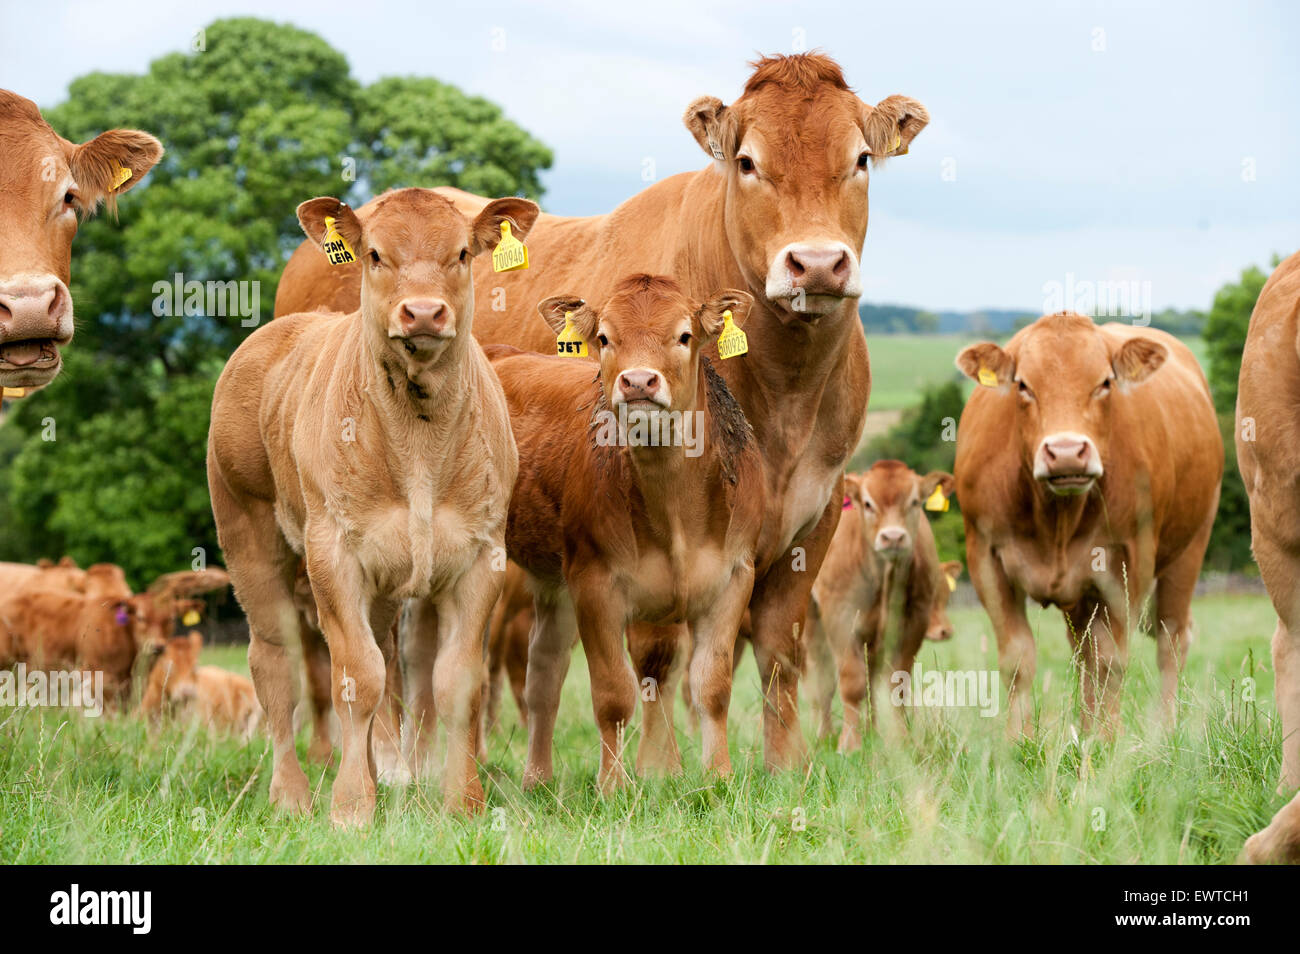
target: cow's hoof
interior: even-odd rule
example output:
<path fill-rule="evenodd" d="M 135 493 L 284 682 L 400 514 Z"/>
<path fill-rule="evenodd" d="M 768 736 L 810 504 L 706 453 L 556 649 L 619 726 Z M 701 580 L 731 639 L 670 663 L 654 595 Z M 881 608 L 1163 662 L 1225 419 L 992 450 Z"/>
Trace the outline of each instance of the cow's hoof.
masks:
<path fill-rule="evenodd" d="M 474 816 L 482 814 L 486 811 L 486 798 L 481 782 L 475 777 L 472 782 L 462 789 L 454 792 L 450 791 L 444 794 L 444 810 L 451 814 Z"/>
<path fill-rule="evenodd" d="M 304 814 L 310 812 L 311 796 L 308 780 L 299 767 L 297 773 L 277 773 L 273 776 L 269 793 L 269 799 L 272 805 L 281 810 L 294 814 Z"/>
<path fill-rule="evenodd" d="M 373 797 L 362 797 L 339 800 L 332 806 L 330 815 L 331 821 L 335 827 L 346 829 L 359 828 L 369 825 L 373 819 L 375 807 L 375 801 Z"/>
<path fill-rule="evenodd" d="M 392 764 L 377 770 L 377 783 L 392 788 L 404 788 L 412 782 L 412 773 L 403 763 Z"/>

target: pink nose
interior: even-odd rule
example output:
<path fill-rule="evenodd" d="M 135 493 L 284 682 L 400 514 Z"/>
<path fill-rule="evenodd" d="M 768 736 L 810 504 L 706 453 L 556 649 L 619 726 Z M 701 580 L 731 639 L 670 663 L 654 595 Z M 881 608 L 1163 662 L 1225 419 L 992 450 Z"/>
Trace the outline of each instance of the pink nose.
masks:
<path fill-rule="evenodd" d="M 421 335 L 444 336 L 450 319 L 450 311 L 442 300 L 435 299 L 407 299 L 402 305 L 400 317 L 403 334 L 408 338 Z"/>
<path fill-rule="evenodd" d="M 895 550 L 905 548 L 910 540 L 908 532 L 903 527 L 885 527 L 878 532 L 875 545 L 877 550 Z"/>
<path fill-rule="evenodd" d="M 953 633 L 953 629 L 950 623 L 942 623 L 944 624 L 933 625 L 928 629 L 925 635 L 926 638 L 933 641 L 946 641 L 952 638 Z"/>
<path fill-rule="evenodd" d="M 0 284 L 0 357 L 10 365 L 21 367 L 33 364 L 52 351 L 52 344 L 65 344 L 71 340 L 70 297 L 63 283 L 53 276 L 33 282 Z"/>
<path fill-rule="evenodd" d="M 660 390 L 660 378 L 657 372 L 645 369 L 633 369 L 621 373 L 619 377 L 619 383 L 625 401 L 653 399 Z"/>
<path fill-rule="evenodd" d="M 1076 439 L 1064 439 L 1045 442 L 1043 446 L 1043 455 L 1048 476 L 1080 475 L 1087 472 L 1091 457 L 1091 446 L 1089 442 Z"/>
<path fill-rule="evenodd" d="M 809 294 L 843 295 L 851 273 L 851 265 L 848 251 L 842 246 L 835 245 L 826 247 L 804 246 L 793 248 L 787 253 L 786 264 L 794 287 L 803 289 Z"/>

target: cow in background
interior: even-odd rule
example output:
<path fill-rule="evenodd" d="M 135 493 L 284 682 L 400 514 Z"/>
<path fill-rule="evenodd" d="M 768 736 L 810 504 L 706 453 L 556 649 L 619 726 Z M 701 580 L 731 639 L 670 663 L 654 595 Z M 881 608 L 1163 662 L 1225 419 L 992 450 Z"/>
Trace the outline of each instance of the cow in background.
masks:
<path fill-rule="evenodd" d="M 1154 329 L 1110 323 L 1101 326 L 1076 313 L 1046 315 L 1015 334 L 1004 348 L 988 341 L 967 346 L 957 357 L 957 368 L 979 384 L 966 403 L 958 429 L 955 472 L 966 535 L 967 567 L 996 633 L 1000 668 L 1008 693 L 1008 733 L 1031 733 L 1031 688 L 1036 669 L 1036 647 L 1025 609 L 1026 599 L 1061 608 L 1081 671 L 1083 728 L 1111 736 L 1116 729 L 1131 625 L 1154 590 L 1154 629 L 1164 705 L 1172 711 L 1190 634 L 1190 604 L 1216 513 L 1224 460 L 1222 441 L 1206 379 L 1191 351 L 1173 336 Z"/>
<path fill-rule="evenodd" d="M 155 721 L 165 716 L 194 719 L 211 730 L 234 734 L 246 740 L 251 739 L 260 721 L 261 712 L 251 680 L 218 667 L 197 665 L 203 645 L 202 634 L 192 630 L 187 635 L 170 637 L 156 649 L 150 668 L 140 706 L 141 713 Z"/>

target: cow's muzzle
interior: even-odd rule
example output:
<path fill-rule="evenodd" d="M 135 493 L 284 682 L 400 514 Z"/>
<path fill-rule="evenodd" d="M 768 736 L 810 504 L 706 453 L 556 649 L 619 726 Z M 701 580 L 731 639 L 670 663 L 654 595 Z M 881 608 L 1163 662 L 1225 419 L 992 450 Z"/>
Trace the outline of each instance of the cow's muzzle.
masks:
<path fill-rule="evenodd" d="M 859 264 L 855 253 L 843 241 L 794 243 L 779 249 L 769 267 L 764 295 L 770 300 L 780 304 L 796 317 L 812 320 L 837 309 L 844 299 L 860 297 L 862 289 Z"/>
<path fill-rule="evenodd" d="M 15 388 L 36 388 L 49 383 L 59 372 L 61 365 L 60 348 L 73 340 L 73 322 L 71 297 L 64 283 L 56 277 L 47 275 L 0 282 L 0 386 Z"/>
<path fill-rule="evenodd" d="M 1100 456 L 1093 441 L 1085 435 L 1074 433 L 1059 433 L 1048 436 L 1040 442 L 1034 461 L 1034 477 L 1054 493 L 1065 495 L 1076 495 L 1088 492 L 1103 472 Z"/>

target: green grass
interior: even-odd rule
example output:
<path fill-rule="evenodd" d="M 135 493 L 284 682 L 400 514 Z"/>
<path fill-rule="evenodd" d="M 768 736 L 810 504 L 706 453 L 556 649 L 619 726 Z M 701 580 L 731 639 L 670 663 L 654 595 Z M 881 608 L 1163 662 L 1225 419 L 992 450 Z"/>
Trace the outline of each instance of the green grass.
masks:
<path fill-rule="evenodd" d="M 978 336 L 964 335 L 870 334 L 868 338 L 872 377 L 872 386 L 869 411 L 899 411 L 919 403 L 922 390 L 928 385 L 941 383 L 958 374 L 954 364 L 956 356 L 965 345 L 982 339 Z M 1206 367 L 1204 341 L 1199 337 L 1181 339 L 1193 352 L 1202 366 Z"/>
<path fill-rule="evenodd" d="M 1267 600 L 1252 596 L 1215 596 L 1196 601 L 1199 631 L 1186 669 L 1181 717 L 1172 731 L 1158 724 L 1154 643 L 1145 635 L 1134 640 L 1124 699 L 1125 731 L 1114 744 L 1075 740 L 1069 654 L 1058 612 L 1034 611 L 1039 636 L 1038 731 L 1035 741 L 1011 743 L 1003 738 L 1003 718 L 981 718 L 974 709 L 916 712 L 911 740 L 872 738 L 863 752 L 841 757 L 827 744 L 816 746 L 806 772 L 773 775 L 761 770 L 759 689 L 751 656 L 739 673 L 731 718 L 734 776 L 721 780 L 700 775 L 698 738 L 680 733 L 688 772 L 677 779 L 637 782 L 608 800 L 593 787 L 598 748 L 580 651 L 569 674 L 556 740 L 557 780 L 550 791 L 525 794 L 519 788 L 525 736 L 509 699 L 490 743 L 489 814 L 475 820 L 444 816 L 433 782 L 401 791 L 381 789 L 376 824 L 361 832 L 334 831 L 326 818 L 331 772 L 309 769 L 319 793 L 311 818 L 284 818 L 268 806 L 269 752 L 261 739 L 247 747 L 175 726 L 155 738 L 135 718 L 89 719 L 55 710 L 0 710 L 0 863 L 403 862 L 839 862 L 1184 863 L 1232 861 L 1247 836 L 1264 825 L 1284 800 L 1275 794 L 1280 732 L 1275 719 L 1268 646 L 1275 619 Z M 920 660 L 926 668 L 996 668 L 991 628 L 981 610 L 956 610 L 957 637 L 948 644 L 929 644 Z M 247 671 L 242 648 L 207 650 L 208 661 Z M 1257 703 L 1243 702 L 1242 679 L 1253 674 Z"/>

